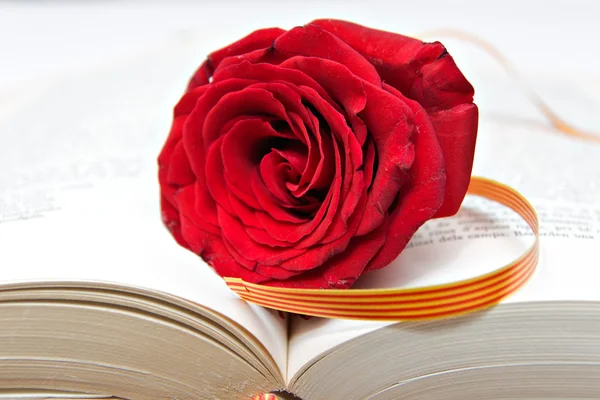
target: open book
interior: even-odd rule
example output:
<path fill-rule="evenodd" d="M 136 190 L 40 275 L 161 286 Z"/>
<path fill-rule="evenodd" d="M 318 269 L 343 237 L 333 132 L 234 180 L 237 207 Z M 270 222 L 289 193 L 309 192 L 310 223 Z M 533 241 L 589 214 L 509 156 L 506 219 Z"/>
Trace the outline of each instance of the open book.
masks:
<path fill-rule="evenodd" d="M 600 213 L 600 146 L 553 133 L 500 72 L 487 86 L 475 85 L 491 105 L 503 102 L 509 105 L 500 117 L 483 110 L 474 172 L 517 187 L 537 208 L 541 221 L 541 261 L 535 274 L 522 290 L 491 309 L 456 318 L 435 321 L 382 323 L 287 316 L 241 301 L 203 261 L 175 243 L 160 222 L 155 159 L 169 128 L 171 107 L 178 100 L 185 79 L 199 61 L 191 42 L 178 42 L 131 58 L 104 70 L 77 74 L 42 86 L 32 84 L 0 112 L 0 398 L 247 399 L 262 393 L 292 393 L 302 399 L 395 399 L 600 398 Z M 534 239 L 523 221 L 503 206 L 469 197 L 457 217 L 426 223 L 393 265 L 362 277 L 356 287 L 414 287 L 464 279 L 498 268 L 519 256 Z M 558 87 L 555 79 L 550 92 L 563 99 L 569 97 L 568 87 Z"/>

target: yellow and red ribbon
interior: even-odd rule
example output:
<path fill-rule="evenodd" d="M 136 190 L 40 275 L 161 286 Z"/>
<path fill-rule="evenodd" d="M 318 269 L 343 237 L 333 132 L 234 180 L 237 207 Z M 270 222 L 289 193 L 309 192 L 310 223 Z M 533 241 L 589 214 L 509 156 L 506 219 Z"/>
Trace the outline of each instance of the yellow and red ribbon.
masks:
<path fill-rule="evenodd" d="M 489 199 L 509 207 L 524 219 L 533 231 L 535 239 L 533 243 L 521 257 L 507 265 L 492 272 L 469 279 L 445 284 L 414 288 L 376 289 L 308 289 L 280 288 L 246 282 L 238 278 L 225 278 L 226 284 L 244 300 L 266 307 L 282 311 L 318 317 L 385 321 L 396 320 L 419 320 L 441 318 L 455 316 L 491 307 L 523 286 L 536 268 L 539 256 L 539 221 L 534 208 L 519 192 L 505 185 L 486 178 L 472 177 L 468 193 Z"/>

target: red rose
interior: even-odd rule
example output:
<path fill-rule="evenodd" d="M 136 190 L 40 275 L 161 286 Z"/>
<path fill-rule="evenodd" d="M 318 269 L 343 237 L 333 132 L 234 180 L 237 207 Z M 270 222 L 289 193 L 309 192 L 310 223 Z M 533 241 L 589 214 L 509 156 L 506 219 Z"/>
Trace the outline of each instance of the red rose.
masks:
<path fill-rule="evenodd" d="M 470 179 L 477 129 L 478 111 L 473 102 L 473 90 L 441 43 L 430 43 L 337 20 L 320 20 L 290 30 L 264 29 L 210 55 L 193 76 L 186 92 L 175 108 L 172 129 L 158 160 L 163 220 L 179 244 L 201 256 L 221 276 L 238 277 L 250 282 L 292 287 L 347 288 L 364 272 L 384 267 L 398 256 L 416 230 L 428 219 L 455 214 L 463 200 Z"/>

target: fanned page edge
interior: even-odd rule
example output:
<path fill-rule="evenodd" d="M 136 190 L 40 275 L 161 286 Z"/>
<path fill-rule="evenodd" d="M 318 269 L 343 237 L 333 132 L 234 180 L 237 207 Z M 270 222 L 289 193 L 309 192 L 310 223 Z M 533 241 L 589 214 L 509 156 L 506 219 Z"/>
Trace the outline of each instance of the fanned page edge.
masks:
<path fill-rule="evenodd" d="M 70 290 L 98 292 L 98 296 L 102 297 L 102 292 L 118 298 L 120 294 L 129 295 L 142 299 L 147 298 L 151 300 L 156 300 L 160 303 L 165 303 L 172 307 L 188 311 L 206 318 L 220 326 L 235 337 L 239 342 L 250 350 L 265 367 L 278 387 L 285 384 L 284 376 L 270 352 L 253 334 L 236 321 L 210 308 L 175 295 L 146 288 L 120 284 L 112 282 L 92 281 L 82 281 L 46 280 L 44 281 L 29 281 L 5 283 L 0 285 L 0 292 L 17 292 L 35 289 L 47 289 L 57 291 L 68 297 Z"/>

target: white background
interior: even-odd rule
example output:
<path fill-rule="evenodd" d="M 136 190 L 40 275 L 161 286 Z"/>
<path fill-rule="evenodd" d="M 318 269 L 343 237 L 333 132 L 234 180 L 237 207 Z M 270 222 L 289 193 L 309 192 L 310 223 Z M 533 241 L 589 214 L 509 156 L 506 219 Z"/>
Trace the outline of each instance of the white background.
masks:
<path fill-rule="evenodd" d="M 492 42 L 515 62 L 524 73 L 559 73 L 563 76 L 589 74 L 597 80 L 600 69 L 600 27 L 600 1 L 518 1 L 510 0 L 496 1 L 438 0 L 416 1 L 344 1 L 340 0 L 320 1 L 314 0 L 292 1 L 283 0 L 237 1 L 212 1 L 0 1 L 0 99 L 4 100 L 21 87 L 89 66 L 101 66 L 149 47 L 174 35 L 189 34 L 203 38 L 198 43 L 198 61 L 202 60 L 206 54 L 260 27 L 275 26 L 286 28 L 306 23 L 315 18 L 334 18 L 345 19 L 382 29 L 411 34 L 434 28 L 459 28 Z M 460 58 L 462 49 L 457 45 L 449 51 Z"/>

